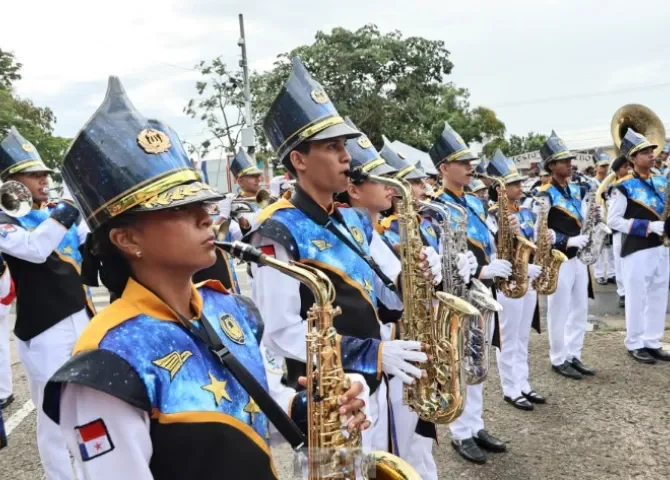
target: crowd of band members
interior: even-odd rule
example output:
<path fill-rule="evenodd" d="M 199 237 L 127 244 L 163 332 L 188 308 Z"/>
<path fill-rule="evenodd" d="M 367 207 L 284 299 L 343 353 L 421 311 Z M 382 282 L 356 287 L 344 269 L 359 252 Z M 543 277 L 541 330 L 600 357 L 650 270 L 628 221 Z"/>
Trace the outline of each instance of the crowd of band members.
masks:
<path fill-rule="evenodd" d="M 0 180 L 21 182 L 31 193 L 34 208 L 23 217 L 0 212 L 0 410 L 13 402 L 9 349 L 9 308 L 15 300 L 17 349 L 37 412 L 37 443 L 47 480 L 72 480 L 71 455 L 79 479 L 135 478 L 243 478 L 276 478 L 268 446 L 278 436 L 242 384 L 214 359 L 198 331 L 206 321 L 298 426 L 305 426 L 307 400 L 304 389 L 306 314 L 314 298 L 299 282 L 274 269 L 253 264 L 248 268 L 252 299 L 242 298 L 233 258 L 213 243 L 212 232 L 225 241 L 244 240 L 275 259 L 310 265 L 323 271 L 333 282 L 342 314 L 335 319 L 344 366 L 353 383 L 342 410 L 362 432 L 364 451 L 388 450 L 406 459 L 423 479 L 439 478 L 433 452 L 436 429 L 403 404 L 403 388 L 424 374 L 415 364 L 428 360 L 419 342 L 400 339 L 398 326 L 406 299 L 398 289 L 401 268 L 395 190 L 365 178 L 351 179 L 352 170 L 407 181 L 417 202 L 437 197 L 452 211 L 467 211 L 468 250 L 458 254 L 458 274 L 464 282 L 477 277 L 493 289 L 493 279 L 510 277 L 512 264 L 496 256 L 500 188 L 489 177 L 502 181 L 510 208 L 508 220 L 518 234 L 530 241 L 537 241 L 537 218 L 541 208 L 547 207 L 550 241 L 569 258 L 560 266 L 558 289 L 547 300 L 549 359 L 554 372 L 575 380 L 597 373 L 582 360 L 592 276 L 576 254 L 589 240 L 581 231 L 586 195 L 614 171 L 616 179 L 605 192 L 598 215 L 615 232 L 593 269 L 596 283 L 616 282 L 620 305 L 626 313 L 626 348 L 634 359 L 647 365 L 670 357 L 661 347 L 668 293 L 668 250 L 663 243 L 668 145 L 655 157 L 656 145 L 630 129 L 614 162 L 597 150 L 590 176 L 577 175 L 571 161 L 576 157 L 553 131 L 542 147 L 540 169 L 529 179 L 499 149 L 489 160 L 475 155 L 448 123 L 429 152 L 435 171 L 426 173 L 417 158 L 408 157 L 386 138 L 379 152 L 350 119 L 341 118 L 326 93 L 296 58 L 292 73 L 267 114 L 263 128 L 287 175 L 271 179 L 269 206 L 256 203 L 262 172 L 243 148 L 230 163 L 240 194 L 221 195 L 199 180 L 173 129 L 136 111 L 117 78 L 111 78 L 106 99 L 73 142 L 63 166 L 65 190 L 58 204 L 47 203 L 49 173 L 34 146 L 13 128 L 0 143 Z M 528 348 L 532 328 L 540 332 L 538 296 L 531 286 L 521 299 L 496 293 L 502 308 L 492 332 L 504 401 L 521 410 L 533 410 L 547 401 L 529 379 Z M 484 428 L 482 383 L 468 386 L 463 413 L 449 425 L 454 449 L 469 462 L 485 463 L 489 452 L 505 452 L 508 445 Z M 439 288 L 442 280 L 440 222 L 422 213 L 420 232 L 425 246 L 419 261 L 423 274 Z M 88 288 L 100 282 L 109 289 L 113 303 L 96 315 Z M 190 458 L 215 458 L 229 476 Z M 543 267 L 529 260 L 528 279 L 539 277 Z M 7 443 L 0 413 L 0 448 Z"/>

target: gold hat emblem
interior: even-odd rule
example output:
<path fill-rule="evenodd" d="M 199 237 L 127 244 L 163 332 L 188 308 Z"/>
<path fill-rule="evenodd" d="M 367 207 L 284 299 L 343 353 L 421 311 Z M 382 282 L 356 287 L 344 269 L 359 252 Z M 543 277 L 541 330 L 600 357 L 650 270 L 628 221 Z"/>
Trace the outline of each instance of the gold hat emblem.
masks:
<path fill-rule="evenodd" d="M 245 344 L 245 339 L 244 332 L 236 320 L 235 320 L 231 315 L 227 314 L 220 317 L 220 325 L 224 333 L 234 342 L 238 344 Z"/>
<path fill-rule="evenodd" d="M 146 153 L 153 154 L 163 153 L 169 150 L 171 147 L 170 139 L 165 133 L 154 129 L 145 129 L 138 135 L 137 140 L 139 145 Z"/>
<path fill-rule="evenodd" d="M 361 245 L 363 245 L 364 241 L 364 237 L 362 232 L 361 231 L 361 230 L 354 226 L 352 227 L 351 228 L 351 233 L 355 241 Z"/>
<path fill-rule="evenodd" d="M 357 142 L 361 148 L 367 149 L 368 148 L 372 147 L 372 144 L 368 137 L 363 135 L 359 138 Z"/>
<path fill-rule="evenodd" d="M 22 144 L 22 149 L 26 152 L 33 152 L 35 149 L 33 145 L 29 143 L 26 143 Z"/>
<path fill-rule="evenodd" d="M 316 103 L 320 104 L 324 104 L 328 102 L 329 98 L 325 91 L 322 89 L 318 88 L 313 90 L 312 89 L 311 96 L 312 98 Z"/>

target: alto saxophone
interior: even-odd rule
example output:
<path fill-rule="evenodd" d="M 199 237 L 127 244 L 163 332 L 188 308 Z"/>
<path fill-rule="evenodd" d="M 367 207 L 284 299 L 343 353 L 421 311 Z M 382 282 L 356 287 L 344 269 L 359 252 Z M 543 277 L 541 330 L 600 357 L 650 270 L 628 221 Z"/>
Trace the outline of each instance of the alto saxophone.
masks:
<path fill-rule="evenodd" d="M 507 279 L 495 278 L 496 288 L 502 292 L 506 297 L 514 299 L 523 297 L 528 290 L 528 268 L 531 254 L 536 250 L 536 246 L 521 235 L 512 231 L 508 217 L 510 213 L 509 202 L 506 193 L 505 183 L 501 179 L 480 174 L 479 177 L 486 178 L 498 184 L 498 211 L 497 258 L 509 261 L 512 267 L 512 275 Z"/>
<path fill-rule="evenodd" d="M 368 180 L 395 188 L 400 197 L 397 203 L 397 213 L 400 241 L 399 253 L 402 271 L 402 293 L 404 300 L 404 310 L 400 325 L 401 339 L 419 341 L 427 347 L 427 354 L 433 359 L 418 366 L 427 372 L 427 377 L 416 380 L 413 385 L 404 385 L 403 402 L 424 420 L 434 423 L 450 423 L 461 414 L 464 407 L 464 387 L 460 359 L 463 348 L 463 333 L 460 323 L 464 317 L 480 314 L 475 308 L 463 300 L 443 292 L 436 292 L 431 281 L 424 277 L 418 266 L 418 259 L 424 247 L 420 232 L 420 218 L 416 211 L 410 185 L 406 181 L 371 175 L 366 175 Z M 437 314 L 433 303 L 437 301 Z"/>
<path fill-rule="evenodd" d="M 548 229 L 548 207 L 542 203 L 542 205 L 538 220 L 537 233 L 537 249 L 535 257 L 535 263 L 543 268 L 540 275 L 533 280 L 532 285 L 539 295 L 551 295 L 556 291 L 558 284 L 558 276 L 560 267 L 563 262 L 567 261 L 567 256 L 558 250 L 553 248 Z"/>
<path fill-rule="evenodd" d="M 612 233 L 611 229 L 599 218 L 598 210 L 601 209 L 596 200 L 596 188 L 592 187 L 584 200 L 587 204 L 586 212 L 582 227 L 580 234 L 588 237 L 587 244 L 577 252 L 577 257 L 586 265 L 591 265 L 597 262 L 607 237 Z"/>
<path fill-rule="evenodd" d="M 483 382 L 487 376 L 490 368 L 490 356 L 492 327 L 495 314 L 501 311 L 502 307 L 493 297 L 490 289 L 477 279 L 471 277 L 469 285 L 465 283 L 458 273 L 457 262 L 458 254 L 468 252 L 467 237 L 467 211 L 459 205 L 443 201 L 439 196 L 427 195 L 433 202 L 433 206 L 443 206 L 441 225 L 443 235 L 440 239 L 442 246 L 443 287 L 444 291 L 466 301 L 475 307 L 481 313 L 464 317 L 461 321 L 464 338 L 464 348 L 461 363 L 467 385 L 475 385 Z M 451 214 L 452 210 L 458 213 L 457 217 Z"/>
<path fill-rule="evenodd" d="M 308 333 L 306 339 L 306 363 L 308 422 L 308 479 L 313 480 L 329 479 L 356 480 L 356 460 L 361 450 L 361 432 L 344 432 L 339 412 L 341 396 L 349 390 L 351 384 L 342 367 L 338 336 L 333 324 L 333 318 L 341 313 L 340 307 L 333 307 L 335 289 L 330 279 L 321 271 L 313 267 L 295 262 L 282 262 L 265 255 L 250 245 L 236 241 L 231 243 L 225 242 L 215 242 L 225 251 L 242 260 L 268 266 L 296 279 L 309 288 L 316 301 L 307 314 Z M 421 480 L 415 470 L 400 458 L 386 452 L 372 452 L 368 460 L 375 468 L 376 477 L 363 470 L 363 477 L 393 480 L 400 479 Z"/>

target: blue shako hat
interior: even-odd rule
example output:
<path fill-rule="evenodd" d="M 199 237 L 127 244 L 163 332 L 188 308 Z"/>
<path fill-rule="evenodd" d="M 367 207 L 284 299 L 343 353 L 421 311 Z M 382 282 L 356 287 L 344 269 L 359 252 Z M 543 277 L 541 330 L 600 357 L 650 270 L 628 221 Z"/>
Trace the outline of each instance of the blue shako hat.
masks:
<path fill-rule="evenodd" d="M 477 160 L 472 162 L 472 163 L 474 167 L 474 171 L 476 174 L 480 174 L 487 175 L 487 168 L 489 164 L 489 161 L 485 155 L 483 155 Z"/>
<path fill-rule="evenodd" d="M 230 166 L 230 170 L 234 177 L 238 178 L 242 176 L 262 175 L 262 171 L 257 168 L 256 164 L 249 154 L 241 147 L 231 162 Z"/>
<path fill-rule="evenodd" d="M 500 149 L 497 149 L 488 164 L 487 169 L 487 175 L 499 178 L 506 184 L 522 181 L 527 179 L 529 177 L 520 175 L 516 166 L 513 160 L 505 156 Z"/>
<path fill-rule="evenodd" d="M 23 137 L 14 126 L 11 128 L 7 135 L 0 143 L 0 178 L 3 182 L 12 175 L 19 173 L 44 172 L 51 173 L 52 171 L 43 162 L 34 145 Z"/>
<path fill-rule="evenodd" d="M 298 57 L 294 57 L 292 61 L 292 72 L 271 106 L 265 118 L 263 125 L 264 131 L 277 155 L 278 159 L 284 163 L 288 161 L 287 156 L 295 147 L 304 142 L 329 139 L 343 136 L 348 139 L 360 136 L 360 132 L 354 131 L 350 126 L 346 125 L 321 85 L 313 79 Z"/>
<path fill-rule="evenodd" d="M 600 148 L 597 148 L 594 153 L 594 155 L 593 159 L 596 166 L 609 166 L 611 162 L 610 160 L 610 156 Z"/>
<path fill-rule="evenodd" d="M 633 130 L 632 128 L 628 128 L 622 140 L 620 148 L 621 153 L 630 159 L 633 155 L 641 150 L 648 148 L 655 148 L 658 146 L 651 143 L 647 138 Z"/>
<path fill-rule="evenodd" d="M 128 98 L 118 78 L 111 76 L 109 80 L 106 96 L 102 104 L 75 138 L 65 157 L 62 170 L 63 177 L 87 222 L 93 232 L 107 221 L 131 209 L 135 211 L 151 211 L 171 208 L 190 203 L 217 200 L 223 198 L 200 180 L 200 175 L 193 167 L 176 133 L 168 126 L 156 120 L 146 118 L 136 110 Z"/>
<path fill-rule="evenodd" d="M 551 134 L 540 149 L 540 153 L 542 161 L 542 169 L 549 171 L 547 167 L 553 162 L 560 160 L 576 158 L 575 154 L 568 149 L 562 139 L 552 130 Z"/>
<path fill-rule="evenodd" d="M 366 173 L 379 176 L 397 172 L 394 168 L 387 164 L 365 134 L 363 134 L 359 137 L 350 139 L 345 144 L 347 150 L 352 158 L 350 166 L 351 170 L 359 169 Z M 345 117 L 345 123 L 355 131 L 360 131 L 349 117 Z"/>
<path fill-rule="evenodd" d="M 466 190 L 472 193 L 476 193 L 487 188 L 483 181 L 479 179 L 475 178 L 473 178 L 468 186 L 466 186 Z"/>
<path fill-rule="evenodd" d="M 382 137 L 384 143 L 382 149 L 380 150 L 380 154 L 387 164 L 388 164 L 397 171 L 395 178 L 407 180 L 417 180 L 426 178 L 426 174 L 417 168 L 417 163 L 410 162 L 405 156 L 392 147 L 391 142 L 383 134 Z"/>
<path fill-rule="evenodd" d="M 436 167 L 444 162 L 461 161 L 467 161 L 477 160 L 478 157 L 473 154 L 460 135 L 450 126 L 448 122 L 445 122 L 445 126 L 439 137 L 429 151 L 431 159 Z"/>

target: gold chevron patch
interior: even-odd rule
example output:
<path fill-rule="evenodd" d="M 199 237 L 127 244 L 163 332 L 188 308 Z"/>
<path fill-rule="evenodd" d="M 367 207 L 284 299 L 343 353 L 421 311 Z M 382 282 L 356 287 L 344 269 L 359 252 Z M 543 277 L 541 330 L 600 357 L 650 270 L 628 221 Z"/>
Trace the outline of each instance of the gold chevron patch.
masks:
<path fill-rule="evenodd" d="M 172 380 L 185 363 L 192 355 L 192 351 L 185 351 L 181 353 L 174 351 L 162 358 L 156 360 L 151 363 L 163 369 L 167 370 L 170 374 L 170 380 Z"/>
<path fill-rule="evenodd" d="M 327 242 L 323 240 L 312 240 L 312 243 L 320 250 L 318 251 L 323 251 L 327 249 L 332 247 L 332 245 Z"/>

